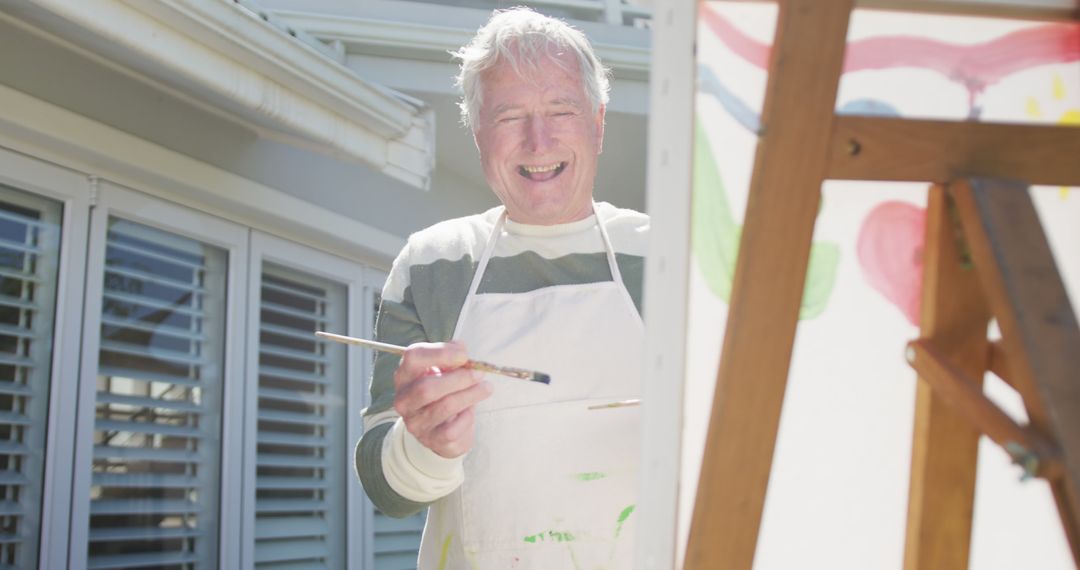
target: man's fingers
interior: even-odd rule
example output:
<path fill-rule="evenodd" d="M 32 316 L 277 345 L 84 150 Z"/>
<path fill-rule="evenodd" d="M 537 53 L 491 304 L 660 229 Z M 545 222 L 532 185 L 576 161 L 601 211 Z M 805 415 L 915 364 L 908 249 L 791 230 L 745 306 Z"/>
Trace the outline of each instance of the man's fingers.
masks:
<path fill-rule="evenodd" d="M 492 391 L 490 382 L 480 382 L 466 389 L 449 394 L 421 409 L 414 417 L 432 430 L 451 420 L 464 411 L 474 406 L 491 395 Z"/>
<path fill-rule="evenodd" d="M 461 390 L 451 392 L 421 408 L 408 416 L 403 415 L 406 425 L 413 434 L 422 440 L 421 435 L 437 431 L 460 414 L 490 396 L 493 391 L 490 382 L 480 382 Z M 443 378 L 432 380 L 437 381 Z"/>
<path fill-rule="evenodd" d="M 401 361 L 394 376 L 395 382 L 395 388 L 400 389 L 404 385 L 429 374 L 430 369 L 435 368 L 441 370 L 451 370 L 461 367 L 469 360 L 465 346 L 461 343 L 452 341 L 444 343 L 419 343 L 409 346 L 402 356 Z"/>
<path fill-rule="evenodd" d="M 436 428 L 431 434 L 430 439 L 429 448 L 444 457 L 451 458 L 457 457 L 469 451 L 473 442 L 475 419 L 475 408 L 469 407 Z"/>
<path fill-rule="evenodd" d="M 470 370 L 462 369 L 457 369 L 449 372 L 432 375 L 423 376 L 401 386 L 395 396 L 394 406 L 396 411 L 403 417 L 407 418 L 413 416 L 425 408 L 445 398 L 447 395 L 469 389 L 477 384 L 477 374 Z"/>
<path fill-rule="evenodd" d="M 412 345 L 406 350 L 394 375 L 395 391 L 394 408 L 401 416 L 409 432 L 426 447 L 445 457 L 456 457 L 471 449 L 475 426 L 475 405 L 490 396 L 493 390 L 489 382 L 478 382 L 478 374 L 462 367 L 468 360 L 466 348 L 462 343 L 451 342 L 447 343 L 421 343 Z"/>

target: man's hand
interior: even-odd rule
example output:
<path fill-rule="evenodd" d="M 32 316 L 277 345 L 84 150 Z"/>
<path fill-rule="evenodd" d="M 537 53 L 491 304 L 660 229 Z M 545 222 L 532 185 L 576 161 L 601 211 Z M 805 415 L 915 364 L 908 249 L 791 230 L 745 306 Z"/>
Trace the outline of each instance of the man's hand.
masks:
<path fill-rule="evenodd" d="M 409 432 L 426 447 L 443 457 L 454 458 L 466 453 L 472 447 L 475 430 L 475 404 L 491 396 L 492 388 L 489 382 L 477 380 L 482 375 L 461 367 L 469 360 L 464 344 L 456 342 L 442 343 L 419 343 L 411 345 L 405 352 L 394 375 L 395 394 L 394 409 L 400 414 Z"/>

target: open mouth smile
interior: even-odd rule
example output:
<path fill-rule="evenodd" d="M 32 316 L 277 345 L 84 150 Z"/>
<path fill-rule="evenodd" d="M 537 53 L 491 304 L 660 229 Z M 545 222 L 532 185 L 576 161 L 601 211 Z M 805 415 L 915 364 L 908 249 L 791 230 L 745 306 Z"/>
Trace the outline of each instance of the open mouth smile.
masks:
<path fill-rule="evenodd" d="M 561 173 L 566 167 L 567 162 L 559 162 L 548 165 L 532 166 L 522 165 L 518 167 L 518 171 L 521 176 L 533 181 L 545 181 L 553 179 Z"/>

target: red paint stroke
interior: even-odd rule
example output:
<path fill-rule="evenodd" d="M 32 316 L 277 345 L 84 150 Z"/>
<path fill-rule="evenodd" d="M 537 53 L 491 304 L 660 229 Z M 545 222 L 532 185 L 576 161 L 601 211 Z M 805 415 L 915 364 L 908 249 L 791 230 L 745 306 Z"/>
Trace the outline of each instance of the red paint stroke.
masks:
<path fill-rule="evenodd" d="M 1080 24 L 1050 23 L 1014 31 L 989 41 L 968 45 L 953 44 L 932 39 L 906 36 L 887 36 L 868 38 L 848 43 L 843 72 L 902 67 L 924 68 L 938 72 L 966 86 L 972 100 L 987 87 L 1014 73 L 1040 65 L 1080 61 Z M 771 46 L 742 33 L 733 23 L 705 5 L 701 12 L 702 21 L 732 52 L 761 69 L 767 69 Z"/>
<path fill-rule="evenodd" d="M 993 40 L 973 45 L 956 45 L 930 39 L 899 36 L 868 38 L 851 43 L 844 64 L 844 72 L 897 67 L 917 67 L 934 70 L 947 76 L 971 79 L 985 85 L 994 83 L 1013 73 L 1039 65 L 1070 62 L 1080 59 L 1080 26 L 1065 24 L 1046 24 L 1014 31 Z"/>
<path fill-rule="evenodd" d="M 921 303 L 921 289 L 923 277 L 923 251 L 925 239 L 926 209 L 905 202 L 887 201 L 876 206 L 864 220 L 857 239 L 857 254 L 864 277 L 874 289 L 881 293 L 894 305 L 899 308 L 910 323 L 919 326 Z"/>
<path fill-rule="evenodd" d="M 727 47 L 744 60 L 761 69 L 767 69 L 772 46 L 754 39 L 744 33 L 736 26 L 728 20 L 713 10 L 705 3 L 700 3 L 702 7 L 699 12 L 701 19 L 707 24 L 709 28 Z"/>

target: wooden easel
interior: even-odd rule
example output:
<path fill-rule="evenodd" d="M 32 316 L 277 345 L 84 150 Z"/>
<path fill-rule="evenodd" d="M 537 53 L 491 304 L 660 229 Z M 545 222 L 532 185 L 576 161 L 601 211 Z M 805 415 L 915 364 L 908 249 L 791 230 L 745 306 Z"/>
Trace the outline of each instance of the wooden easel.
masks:
<path fill-rule="evenodd" d="M 982 433 L 1003 447 L 1024 470 L 1026 476 L 1043 476 L 1049 481 L 1074 558 L 1080 560 L 1078 533 L 1078 464 L 1080 449 L 1080 331 L 1025 184 L 984 179 L 934 186 L 929 196 L 926 245 L 924 251 L 923 309 L 920 339 L 908 344 L 908 359 L 919 375 L 909 503 L 906 554 L 906 568 L 967 568 L 978 441 Z M 1031 423 L 1021 427 L 982 394 L 982 377 L 989 369 L 1021 394 Z M 986 339 L 990 317 L 997 318 L 1003 339 L 992 344 Z"/>
<path fill-rule="evenodd" d="M 958 182 L 931 190 L 925 269 L 922 339 L 908 348 L 919 376 L 905 568 L 941 570 L 967 568 L 974 486 L 975 448 L 981 429 L 1004 446 L 1034 475 L 1049 477 L 1075 560 L 1080 564 L 1077 517 L 1080 505 L 1080 337 L 1052 261 L 1024 186 L 1000 180 L 1023 180 L 1031 184 L 1080 186 L 1080 128 L 839 116 L 833 113 L 853 0 L 780 0 L 761 123 L 764 131 L 756 155 L 685 564 L 685 569 L 751 570 L 791 356 L 815 220 L 824 179 Z M 870 0 L 860 4 L 911 11 L 1080 20 L 1080 4 L 1071 13 L 923 0 Z M 1021 392 L 1031 419 L 1031 426 L 1017 426 L 981 395 L 981 376 L 989 368 Z M 1004 334 L 1000 345 L 986 341 L 986 324 L 993 314 Z M 958 262 L 958 242 L 968 249 L 975 271 Z"/>

